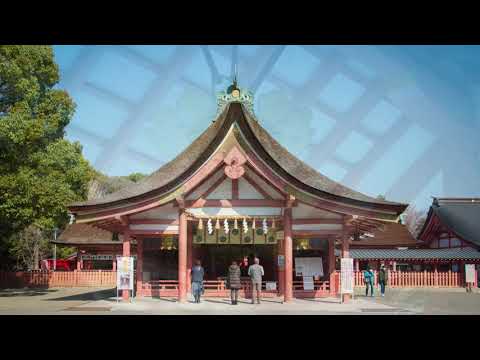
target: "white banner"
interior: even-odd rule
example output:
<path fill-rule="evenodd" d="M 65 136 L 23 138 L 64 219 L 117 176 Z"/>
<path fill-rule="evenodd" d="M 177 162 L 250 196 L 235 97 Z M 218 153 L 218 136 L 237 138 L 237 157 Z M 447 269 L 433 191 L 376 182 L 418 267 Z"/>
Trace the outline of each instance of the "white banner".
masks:
<path fill-rule="evenodd" d="M 353 272 L 353 259 L 351 258 L 342 258 L 341 261 L 341 293 L 344 294 L 353 294 L 354 283 Z"/>
<path fill-rule="evenodd" d="M 275 290 L 277 289 L 276 284 L 276 282 L 266 282 L 266 290 L 276 291 Z"/>
<path fill-rule="evenodd" d="M 296 276 L 324 277 L 322 257 L 301 257 L 303 258 L 295 257 L 295 268 Z"/>
<path fill-rule="evenodd" d="M 313 277 L 311 276 L 304 276 L 303 279 L 303 286 L 304 290 L 314 290 L 314 284 Z"/>
<path fill-rule="evenodd" d="M 133 257 L 117 257 L 117 290 L 133 290 L 134 280 L 134 261 Z"/>
<path fill-rule="evenodd" d="M 465 267 L 465 278 L 467 283 L 475 283 L 475 275 L 476 277 L 475 265 L 473 264 L 466 264 Z"/>

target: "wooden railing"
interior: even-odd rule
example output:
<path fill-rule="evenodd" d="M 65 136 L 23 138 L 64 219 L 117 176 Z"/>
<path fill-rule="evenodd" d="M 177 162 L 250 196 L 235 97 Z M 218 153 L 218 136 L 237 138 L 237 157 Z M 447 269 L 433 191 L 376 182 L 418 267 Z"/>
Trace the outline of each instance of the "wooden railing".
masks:
<path fill-rule="evenodd" d="M 464 277 L 463 273 L 450 271 L 444 272 L 420 271 L 405 272 L 397 271 L 388 271 L 387 286 L 392 287 L 451 287 L 464 287 Z M 354 276 L 355 286 L 365 286 L 363 271 L 355 271 Z M 374 286 L 378 286 L 378 272 L 374 270 Z"/>
<path fill-rule="evenodd" d="M 116 271 L 106 270 L 83 270 L 81 271 L 41 271 L 19 272 L 0 272 L 0 288 L 45 287 L 116 287 Z M 430 271 L 412 272 L 389 271 L 387 286 L 392 287 L 464 287 L 464 274 L 460 272 L 434 272 Z M 294 280 L 293 285 L 294 295 L 299 297 L 308 295 L 321 296 L 338 293 L 340 284 L 340 275 L 338 271 L 330 275 L 330 281 L 314 281 L 314 291 L 303 291 L 303 282 Z M 149 292 L 155 291 L 175 296 L 178 292 L 178 280 L 159 280 L 144 282 L 142 288 L 147 296 Z M 224 279 L 205 281 L 204 285 L 206 295 L 226 296 L 229 291 L 226 287 Z M 364 277 L 362 271 L 354 271 L 354 286 L 364 286 Z M 252 290 L 250 281 L 241 281 L 242 287 L 239 293 L 248 296 Z M 266 280 L 262 284 L 262 293 L 272 297 L 279 293 L 274 290 L 266 290 Z M 374 285 L 378 286 L 378 272 L 374 270 Z"/>
<path fill-rule="evenodd" d="M 78 271 L 38 271 L 16 272 L 0 272 L 0 288 L 12 288 L 35 287 L 43 287 L 47 288 L 52 287 L 116 287 L 116 271 L 106 270 L 86 270 Z"/>

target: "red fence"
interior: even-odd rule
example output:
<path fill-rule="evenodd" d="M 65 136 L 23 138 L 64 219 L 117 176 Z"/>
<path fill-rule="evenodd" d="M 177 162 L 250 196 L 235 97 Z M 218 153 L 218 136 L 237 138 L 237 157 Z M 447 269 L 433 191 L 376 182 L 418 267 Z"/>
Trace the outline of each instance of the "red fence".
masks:
<path fill-rule="evenodd" d="M 109 286 L 116 287 L 116 271 L 104 270 L 82 271 L 42 271 L 20 272 L 0 272 L 0 288 L 12 288 L 35 287 L 105 287 Z"/>
<path fill-rule="evenodd" d="M 0 272 L 0 288 L 45 287 L 116 287 L 116 271 L 106 270 L 83 270 L 81 271 L 42 271 L 20 272 Z M 420 272 L 411 272 L 389 271 L 387 286 L 392 287 L 464 287 L 464 274 L 457 272 L 430 272 L 426 271 Z M 303 282 L 293 281 L 294 297 L 319 297 L 337 294 L 339 290 L 340 275 L 337 271 L 330 276 L 330 281 L 314 281 L 314 290 L 303 290 Z M 161 280 L 159 281 L 150 281 L 143 284 L 142 290 L 145 296 L 155 295 L 164 296 L 178 296 L 178 282 L 174 280 Z M 205 295 L 210 296 L 227 296 L 229 292 L 223 280 L 205 281 Z M 239 296 L 250 296 L 251 292 L 250 281 L 242 281 L 242 288 Z M 355 286 L 364 286 L 363 271 L 355 271 L 354 276 Z M 266 290 L 266 282 L 262 282 L 262 293 L 266 296 L 276 296 L 277 290 Z M 378 285 L 378 273 L 374 270 L 375 276 L 374 286 Z"/>
<path fill-rule="evenodd" d="M 434 272 L 424 271 L 412 272 L 388 271 L 387 286 L 392 287 L 464 287 L 464 277 L 463 273 L 457 272 Z M 355 286 L 365 286 L 364 277 L 362 271 L 354 271 Z M 378 285 L 378 272 L 374 271 L 375 276 L 374 279 L 374 285 Z"/>
<path fill-rule="evenodd" d="M 142 292 L 144 296 L 167 297 L 178 296 L 178 282 L 175 280 L 158 280 L 156 281 L 150 281 L 143 283 Z M 293 288 L 294 296 L 300 298 L 329 296 L 330 292 L 330 281 L 316 281 L 314 283 L 314 290 L 303 290 L 303 281 L 293 281 Z M 205 296 L 214 297 L 228 297 L 230 292 L 226 287 L 224 280 L 208 280 L 204 282 Z M 239 297 L 251 298 L 252 294 L 251 281 L 241 281 L 241 289 L 239 289 Z M 278 290 L 267 290 L 266 285 L 267 281 L 262 281 L 262 297 L 274 297 L 278 295 Z"/>

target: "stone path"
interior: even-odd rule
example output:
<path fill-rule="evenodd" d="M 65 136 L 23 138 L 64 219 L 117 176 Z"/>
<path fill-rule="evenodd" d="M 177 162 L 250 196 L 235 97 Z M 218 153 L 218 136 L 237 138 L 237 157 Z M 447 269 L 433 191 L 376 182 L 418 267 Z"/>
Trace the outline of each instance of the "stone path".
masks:
<path fill-rule="evenodd" d="M 238 306 L 232 306 L 227 298 L 213 298 L 203 299 L 200 304 L 196 304 L 190 299 L 186 304 L 180 304 L 174 299 L 155 299 L 149 298 L 133 299 L 131 303 L 117 302 L 114 290 L 110 289 L 70 289 L 29 290 L 0 290 L 0 314 L 46 314 L 71 315 L 94 314 L 104 315 L 129 314 L 143 315 L 147 314 L 168 315 L 287 315 L 354 314 L 413 314 L 405 309 L 384 304 L 368 299 L 362 299 L 358 298 L 346 304 L 341 304 L 338 298 L 298 299 L 284 305 L 281 298 L 272 298 L 266 299 L 259 305 L 253 305 L 246 299 L 240 299 Z"/>

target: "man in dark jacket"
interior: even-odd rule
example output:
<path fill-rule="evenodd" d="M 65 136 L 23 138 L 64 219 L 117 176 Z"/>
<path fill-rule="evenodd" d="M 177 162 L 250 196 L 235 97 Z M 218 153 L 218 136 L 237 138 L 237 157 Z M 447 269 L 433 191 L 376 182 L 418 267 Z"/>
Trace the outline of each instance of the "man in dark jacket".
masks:
<path fill-rule="evenodd" d="M 378 274 L 378 281 L 380 286 L 381 292 L 381 296 L 384 297 L 385 289 L 388 279 L 388 273 L 386 270 L 384 265 L 382 263 L 380 270 Z"/>
<path fill-rule="evenodd" d="M 232 263 L 230 267 L 229 266 L 227 281 L 229 289 L 230 287 L 231 293 L 231 301 L 232 305 L 237 305 L 238 297 L 238 291 L 241 287 L 241 271 L 239 266 L 238 266 L 236 261 L 232 261 Z"/>
<path fill-rule="evenodd" d="M 195 303 L 200 303 L 200 299 L 201 295 L 203 292 L 203 283 L 204 275 L 205 273 L 200 260 L 197 260 L 194 267 L 193 266 L 191 270 L 192 292 L 195 299 Z"/>

